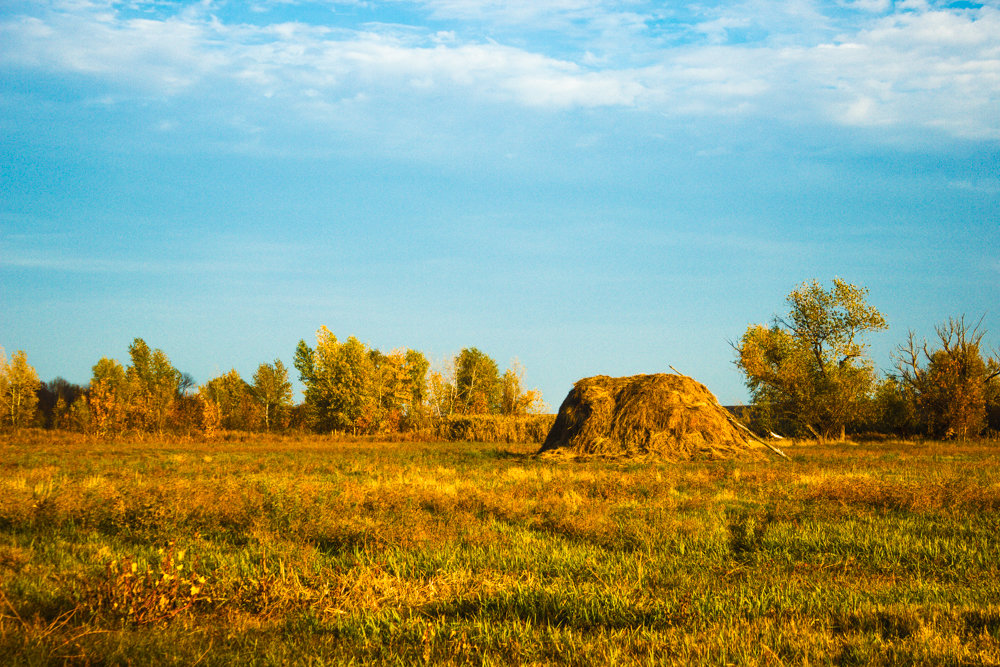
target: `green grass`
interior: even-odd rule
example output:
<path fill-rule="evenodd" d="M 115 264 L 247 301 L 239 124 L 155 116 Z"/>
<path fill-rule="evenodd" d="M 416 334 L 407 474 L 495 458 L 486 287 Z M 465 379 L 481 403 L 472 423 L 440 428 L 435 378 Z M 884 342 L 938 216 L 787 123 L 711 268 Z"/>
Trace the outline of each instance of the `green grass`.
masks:
<path fill-rule="evenodd" d="M 566 461 L 531 457 L 535 446 L 464 443 L 387 443 L 268 437 L 233 442 L 95 443 L 76 436 L 35 431 L 0 437 L 0 658 L 8 664 L 483 664 L 999 664 L 1000 645 L 1000 449 L 996 444 L 929 443 L 791 447 L 791 461 L 668 464 L 606 460 Z"/>

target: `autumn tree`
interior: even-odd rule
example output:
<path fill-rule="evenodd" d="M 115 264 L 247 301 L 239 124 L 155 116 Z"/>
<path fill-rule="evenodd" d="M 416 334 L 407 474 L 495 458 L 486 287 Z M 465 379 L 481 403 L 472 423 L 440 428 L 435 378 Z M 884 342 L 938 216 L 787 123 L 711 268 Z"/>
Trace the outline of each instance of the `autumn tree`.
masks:
<path fill-rule="evenodd" d="M 259 407 L 253 388 L 242 378 L 236 370 L 232 369 L 228 372 L 207 382 L 204 386 L 203 397 L 215 404 L 218 414 L 218 427 L 229 430 L 254 430 L 258 420 Z"/>
<path fill-rule="evenodd" d="M 41 420 L 41 425 L 46 428 L 70 429 L 75 427 L 76 420 L 71 407 L 85 395 L 85 388 L 69 382 L 60 376 L 51 381 L 41 383 L 38 392 L 38 410 Z"/>
<path fill-rule="evenodd" d="M 221 426 L 221 416 L 219 406 L 209 395 L 209 391 L 207 385 L 199 387 L 193 398 L 195 403 L 196 423 L 196 427 L 201 431 L 203 435 L 210 438 L 213 437 Z"/>
<path fill-rule="evenodd" d="M 96 433 L 101 436 L 115 435 L 125 429 L 128 404 L 128 385 L 124 367 L 116 360 L 102 357 L 92 368 L 92 378 L 89 385 L 87 400 L 91 426 Z"/>
<path fill-rule="evenodd" d="M 423 354 L 413 350 L 394 350 L 387 354 L 368 346 L 352 336 L 341 343 L 326 327 L 321 327 L 317 334 L 317 343 L 314 349 L 301 340 L 296 348 L 295 366 L 305 387 L 305 402 L 313 428 L 322 431 L 349 431 L 353 433 L 375 433 L 396 431 L 413 424 L 424 407 L 427 385 L 426 375 L 429 365 Z"/>
<path fill-rule="evenodd" d="M 477 348 L 464 348 L 454 360 L 455 376 L 455 412 L 462 414 L 495 414 L 500 412 L 501 390 L 499 371 L 495 361 Z"/>
<path fill-rule="evenodd" d="M 370 351 L 373 373 L 373 412 L 369 418 L 369 430 L 377 432 L 391 432 L 400 430 L 403 417 L 409 406 L 412 395 L 410 384 L 410 375 L 407 368 L 407 360 L 404 350 L 394 350 L 385 355 L 376 349 Z"/>
<path fill-rule="evenodd" d="M 292 402 L 292 385 L 288 378 L 288 372 L 284 365 L 279 359 L 275 359 L 273 364 L 263 363 L 259 365 L 253 377 L 253 393 L 262 410 L 265 429 L 269 432 L 275 424 L 281 422 L 282 413 Z"/>
<path fill-rule="evenodd" d="M 456 392 L 454 376 L 454 359 L 449 359 L 444 362 L 443 367 L 436 368 L 429 373 L 427 385 L 427 402 L 433 416 L 437 418 L 445 418 L 454 414 L 456 405 Z"/>
<path fill-rule="evenodd" d="M 87 399 L 92 428 L 101 435 L 112 435 L 128 428 L 143 431 L 163 431 L 180 396 L 182 381 L 191 381 L 173 367 L 165 353 L 159 349 L 151 349 L 142 338 L 135 338 L 129 348 L 130 365 L 123 367 L 116 359 L 102 358 L 93 368 Z"/>
<path fill-rule="evenodd" d="M 984 358 L 981 347 L 985 333 L 977 325 L 970 328 L 962 317 L 954 318 L 935 328 L 938 340 L 934 346 L 925 341 L 918 343 L 913 332 L 909 333 L 907 342 L 899 347 L 894 355 L 896 370 L 895 376 L 909 397 L 926 432 L 932 436 L 965 438 L 978 435 L 986 425 L 987 403 L 992 394 L 997 394 L 1000 375 L 1000 361 L 995 355 Z"/>
<path fill-rule="evenodd" d="M 518 360 L 514 359 L 511 365 L 500 378 L 500 414 L 507 415 L 522 415 L 542 413 L 545 409 L 545 405 L 541 394 L 537 389 L 524 389 L 524 368 Z"/>
<path fill-rule="evenodd" d="M 867 345 L 862 340 L 867 333 L 888 328 L 884 316 L 867 302 L 868 290 L 836 278 L 831 289 L 826 290 L 816 281 L 804 283 L 792 291 L 786 299 L 789 309 L 787 316 L 774 318 L 771 326 L 751 325 L 734 346 L 738 356 L 735 364 L 743 372 L 755 406 L 771 425 L 783 424 L 810 432 L 819 437 L 844 436 L 844 426 L 860 418 L 867 407 L 877 380 L 873 364 L 866 354 Z"/>
<path fill-rule="evenodd" d="M 422 426 L 429 412 L 428 403 L 429 396 L 428 375 L 431 364 L 422 352 L 408 348 L 405 354 L 405 366 L 408 378 L 409 393 L 404 413 L 405 420 L 410 426 L 417 427 Z"/>
<path fill-rule="evenodd" d="M 502 376 L 494 360 L 475 347 L 464 349 L 452 359 L 446 360 L 443 366 L 430 372 L 427 385 L 427 398 L 428 406 L 433 415 L 439 418 L 460 414 L 524 415 L 542 412 L 547 408 L 538 389 L 525 389 L 524 384 L 524 368 L 516 358 Z"/>
<path fill-rule="evenodd" d="M 125 370 L 126 379 L 128 384 L 128 414 L 130 425 L 139 430 L 149 430 L 162 431 L 174 402 L 179 394 L 179 390 L 182 374 L 173 367 L 165 353 L 159 349 L 150 349 L 143 339 L 135 338 L 129 348 L 130 364 Z"/>
<path fill-rule="evenodd" d="M 41 384 L 34 368 L 28 364 L 24 350 L 15 352 L 8 363 L 5 352 L 0 347 L 0 426 L 18 429 L 31 424 L 35 417 L 38 399 L 37 392 Z"/>
<path fill-rule="evenodd" d="M 304 340 L 300 340 L 295 353 L 295 366 L 305 387 L 305 400 L 313 428 L 319 431 L 350 431 L 356 433 L 366 427 L 374 411 L 375 393 L 373 379 L 374 367 L 368 348 L 353 336 L 342 343 L 324 326 L 317 331 L 315 348 L 310 347 Z"/>

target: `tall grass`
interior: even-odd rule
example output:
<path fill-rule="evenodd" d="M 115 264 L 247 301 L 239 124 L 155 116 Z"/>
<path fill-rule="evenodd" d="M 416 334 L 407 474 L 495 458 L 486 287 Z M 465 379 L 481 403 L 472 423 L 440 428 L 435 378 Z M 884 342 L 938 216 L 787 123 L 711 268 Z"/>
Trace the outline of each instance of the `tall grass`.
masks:
<path fill-rule="evenodd" d="M 474 441 L 483 443 L 532 444 L 540 445 L 544 441 L 556 418 L 555 414 L 542 414 L 538 415 L 453 415 L 439 419 L 434 430 L 440 439 L 450 441 Z"/>
<path fill-rule="evenodd" d="M 454 442 L 340 442 L 325 438 L 269 438 L 230 442 L 96 443 L 66 435 L 29 432 L 0 438 L 0 657 L 10 664 L 98 663 L 273 664 L 375 663 L 508 664 L 783 664 L 997 664 L 1000 660 L 1000 517 L 1000 451 L 995 444 L 889 443 L 844 447 L 796 446 L 788 462 L 670 464 L 603 460 L 568 462 L 532 457 L 535 446 Z"/>

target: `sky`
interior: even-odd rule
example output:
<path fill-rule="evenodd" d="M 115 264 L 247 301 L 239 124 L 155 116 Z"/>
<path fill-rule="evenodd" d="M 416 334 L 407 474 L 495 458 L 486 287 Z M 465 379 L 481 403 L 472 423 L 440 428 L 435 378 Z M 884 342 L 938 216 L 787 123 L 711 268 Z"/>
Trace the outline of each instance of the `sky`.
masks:
<path fill-rule="evenodd" d="M 553 410 L 581 377 L 679 371 L 703 381 L 726 405 L 749 400 L 731 346 L 748 327 L 788 311 L 784 296 L 804 281 L 842 279 L 864 287 L 891 327 L 868 338 L 877 368 L 889 370 L 892 352 L 911 331 L 926 339 L 950 316 L 981 323 L 989 347 L 1000 345 L 1000 3 L 872 0 L 751 0 L 687 2 L 632 0 L 206 0 L 200 1 L 4 0 L 0 5 L 0 346 L 23 351 L 44 381 L 59 376 L 84 385 L 101 356 L 127 361 L 128 343 L 140 336 L 201 384 L 235 367 L 248 380 L 260 363 L 280 358 L 290 369 L 298 340 L 313 342 L 320 325 L 383 350 L 413 347 L 439 366 L 466 347 L 477 347 L 506 368 L 516 357 Z"/>

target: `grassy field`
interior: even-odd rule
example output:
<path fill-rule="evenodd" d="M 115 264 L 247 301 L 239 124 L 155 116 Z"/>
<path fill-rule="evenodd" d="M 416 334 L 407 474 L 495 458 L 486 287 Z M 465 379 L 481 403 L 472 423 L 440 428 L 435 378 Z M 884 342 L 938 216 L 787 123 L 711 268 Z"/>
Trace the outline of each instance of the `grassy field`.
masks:
<path fill-rule="evenodd" d="M 536 447 L 466 443 L 384 443 L 268 438 L 219 443 L 93 443 L 71 435 L 30 432 L 0 439 L 0 660 L 10 664 L 539 664 L 1000 664 L 1000 447 L 995 443 L 893 443 L 790 448 L 791 462 L 670 464 L 659 462 L 563 461 L 530 456 Z"/>

